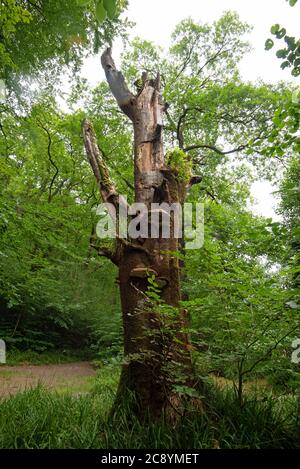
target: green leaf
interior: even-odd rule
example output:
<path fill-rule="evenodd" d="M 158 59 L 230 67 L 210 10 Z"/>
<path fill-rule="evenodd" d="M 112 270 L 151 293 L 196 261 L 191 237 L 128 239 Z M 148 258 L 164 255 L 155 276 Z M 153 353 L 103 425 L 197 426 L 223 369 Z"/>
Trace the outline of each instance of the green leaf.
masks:
<path fill-rule="evenodd" d="M 275 126 L 279 128 L 283 128 L 284 127 L 284 123 L 283 118 L 282 120 L 280 116 L 277 116 L 273 118 L 273 122 Z"/>
<path fill-rule="evenodd" d="M 272 26 L 271 28 L 271 32 L 274 36 L 280 29 L 280 25 L 278 24 L 276 24 Z"/>
<path fill-rule="evenodd" d="M 77 0 L 77 3 L 81 6 L 86 6 L 91 3 L 91 0 Z"/>
<path fill-rule="evenodd" d="M 288 56 L 287 59 L 291 64 L 294 64 L 295 58 L 296 60 L 296 56 L 295 54 L 291 52 Z"/>
<path fill-rule="evenodd" d="M 278 32 L 277 30 L 276 36 L 278 39 L 282 39 L 286 34 L 286 30 L 287 29 L 284 28 L 280 29 Z"/>
<path fill-rule="evenodd" d="M 281 49 L 276 52 L 276 56 L 279 58 L 286 58 L 288 54 L 288 50 L 286 49 Z"/>
<path fill-rule="evenodd" d="M 293 76 L 298 77 L 300 74 L 300 67 L 297 67 L 293 69 L 291 73 L 292 73 Z"/>
<path fill-rule="evenodd" d="M 281 64 L 281 68 L 284 69 L 291 66 L 292 65 L 288 62 L 290 61 L 285 61 Z"/>
<path fill-rule="evenodd" d="M 97 20 L 100 24 L 104 22 L 107 16 L 107 13 L 105 8 L 104 7 L 102 0 L 98 0 L 98 2 L 96 2 L 96 16 Z"/>
<path fill-rule="evenodd" d="M 284 40 L 287 44 L 290 50 L 294 51 L 296 49 L 297 45 L 295 39 L 295 37 L 287 36 L 285 36 Z"/>
<path fill-rule="evenodd" d="M 294 62 L 294 66 L 296 67 L 300 66 L 300 58 L 297 58 Z"/>
<path fill-rule="evenodd" d="M 272 39 L 268 39 L 265 43 L 265 50 L 270 50 L 274 45 L 274 41 Z"/>
<path fill-rule="evenodd" d="M 116 0 L 104 0 L 104 7 L 107 13 L 108 18 L 110 19 L 114 19 L 116 15 L 117 8 L 117 4 Z"/>
<path fill-rule="evenodd" d="M 289 1 L 289 5 L 292 7 L 296 5 L 294 4 L 296 4 L 298 0 L 286 0 Z"/>

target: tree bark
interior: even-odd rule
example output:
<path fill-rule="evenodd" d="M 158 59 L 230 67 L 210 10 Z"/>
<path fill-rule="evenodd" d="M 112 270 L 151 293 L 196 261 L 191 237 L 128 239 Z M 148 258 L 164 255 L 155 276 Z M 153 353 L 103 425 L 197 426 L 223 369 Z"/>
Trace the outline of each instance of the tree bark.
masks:
<path fill-rule="evenodd" d="M 141 237 L 137 240 L 122 241 L 118 238 L 114 261 L 119 267 L 119 283 L 123 318 L 125 363 L 122 369 L 116 404 L 121 403 L 124 397 L 131 393 L 135 396 L 136 412 L 141 416 L 148 414 L 153 418 L 158 418 L 164 414 L 179 416 L 183 411 L 183 393 L 178 392 L 178 387 L 191 386 L 192 366 L 190 353 L 191 347 L 188 329 L 188 313 L 180 307 L 181 294 L 180 279 L 180 264 L 178 254 L 182 245 L 182 240 L 175 237 L 172 228 L 175 222 L 173 214 L 171 218 L 171 235 L 169 239 L 161 238 Z M 183 204 L 187 187 L 165 163 L 163 140 L 163 122 L 165 107 L 160 91 L 160 82 L 159 75 L 153 80 L 143 75 L 142 87 L 137 95 L 130 93 L 123 76 L 116 68 L 111 55 L 111 49 L 107 49 L 102 56 L 101 61 L 111 90 L 120 108 L 132 120 L 134 131 L 135 202 L 143 203 L 150 209 L 152 203 Z M 115 204 L 117 193 L 107 173 L 89 123 L 85 121 L 84 130 L 86 149 L 103 198 L 106 202 L 110 198 Z M 150 301 L 147 291 L 149 286 L 148 275 L 154 275 L 159 301 Z"/>

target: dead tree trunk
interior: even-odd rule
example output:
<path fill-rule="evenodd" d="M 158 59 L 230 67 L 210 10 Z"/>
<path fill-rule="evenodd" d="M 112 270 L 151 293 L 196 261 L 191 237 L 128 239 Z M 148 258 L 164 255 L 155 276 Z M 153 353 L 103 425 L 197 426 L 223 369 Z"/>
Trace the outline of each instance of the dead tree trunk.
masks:
<path fill-rule="evenodd" d="M 179 308 L 181 298 L 179 257 L 175 254 L 181 249 L 182 241 L 173 235 L 171 228 L 171 235 L 167 240 L 161 236 L 154 238 L 142 236 L 137 240 L 124 241 L 118 238 L 115 252 L 99 249 L 99 254 L 110 258 L 119 267 L 119 281 L 123 319 L 125 362 L 122 370 L 117 399 L 121 400 L 128 390 L 135 394 L 138 414 L 143 415 L 146 411 L 153 417 L 159 417 L 165 412 L 174 411 L 179 414 L 182 409 L 182 399 L 178 388 L 191 384 L 191 361 L 190 352 L 191 346 L 188 331 L 188 317 L 186 311 Z M 111 55 L 111 49 L 107 49 L 102 56 L 102 64 L 111 90 L 120 108 L 132 120 L 134 131 L 135 202 L 143 203 L 150 209 L 152 203 L 183 204 L 186 193 L 186 182 L 180 181 L 175 171 L 166 165 L 163 144 L 163 120 L 165 109 L 165 104 L 160 93 L 160 82 L 159 75 L 154 81 L 143 74 L 142 86 L 137 96 L 130 92 L 121 73 L 116 68 Z M 100 153 L 91 124 L 85 120 L 84 127 L 84 136 L 87 153 L 104 201 L 112 203 L 118 212 L 124 201 L 119 198 Z M 163 305 L 170 305 L 169 312 L 152 303 L 147 296 L 148 278 L 151 274 L 155 276 L 155 281 Z M 170 224 L 175 223 L 173 217 Z"/>

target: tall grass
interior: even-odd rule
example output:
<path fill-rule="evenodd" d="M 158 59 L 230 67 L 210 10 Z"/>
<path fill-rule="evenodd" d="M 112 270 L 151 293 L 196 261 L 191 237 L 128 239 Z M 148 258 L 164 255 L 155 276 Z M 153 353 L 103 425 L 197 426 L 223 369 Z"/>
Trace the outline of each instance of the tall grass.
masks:
<path fill-rule="evenodd" d="M 119 371 L 116 367 L 109 367 L 102 370 L 91 393 L 76 397 L 48 392 L 40 386 L 35 389 L 1 401 L 0 406 L 0 448 L 98 448 L 111 449 L 124 448 L 181 449 L 200 448 L 300 448 L 299 419 L 299 400 L 295 398 L 286 398 L 279 403 L 270 397 L 262 400 L 252 397 L 245 401 L 243 408 L 239 407 L 232 392 L 217 389 L 211 386 L 207 388 L 206 407 L 205 413 L 193 412 L 174 429 L 169 428 L 162 422 L 143 426 L 136 418 L 126 419 L 125 412 L 112 419 L 108 414 L 115 394 Z"/>

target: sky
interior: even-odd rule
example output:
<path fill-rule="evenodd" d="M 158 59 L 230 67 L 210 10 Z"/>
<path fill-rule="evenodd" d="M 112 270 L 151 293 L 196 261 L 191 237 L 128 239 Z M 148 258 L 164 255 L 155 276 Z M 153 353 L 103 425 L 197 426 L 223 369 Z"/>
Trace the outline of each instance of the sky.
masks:
<path fill-rule="evenodd" d="M 125 14 L 135 25 L 130 34 L 131 38 L 138 36 L 144 39 L 149 40 L 164 48 L 169 47 L 171 34 L 175 27 L 182 19 L 190 16 L 196 22 L 209 23 L 218 20 L 224 11 L 236 11 L 242 20 L 253 26 L 253 30 L 247 37 L 253 49 L 240 63 L 240 70 L 242 78 L 246 81 L 254 82 L 260 79 L 269 83 L 274 83 L 284 80 L 299 84 L 300 80 L 292 77 L 288 69 L 282 70 L 280 66 L 280 60 L 276 58 L 275 52 L 279 46 L 268 52 L 263 48 L 267 38 L 271 37 L 270 28 L 273 24 L 278 23 L 286 28 L 289 35 L 298 37 L 300 26 L 300 0 L 292 9 L 286 0 L 166 0 L 129 0 L 129 8 Z M 258 203 L 251 208 L 255 213 L 278 219 L 274 211 L 277 201 L 272 194 L 276 189 L 266 181 L 259 181 L 253 184 L 252 193 Z M 99 57 L 94 57 L 87 60 L 83 69 L 83 76 L 87 78 L 92 85 L 96 85 L 100 80 L 104 79 Z M 122 51 L 122 44 L 120 40 L 114 46 L 114 55 L 117 63 Z"/>

